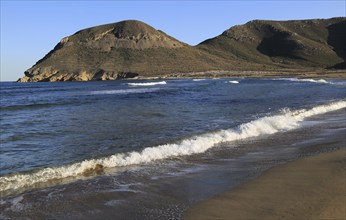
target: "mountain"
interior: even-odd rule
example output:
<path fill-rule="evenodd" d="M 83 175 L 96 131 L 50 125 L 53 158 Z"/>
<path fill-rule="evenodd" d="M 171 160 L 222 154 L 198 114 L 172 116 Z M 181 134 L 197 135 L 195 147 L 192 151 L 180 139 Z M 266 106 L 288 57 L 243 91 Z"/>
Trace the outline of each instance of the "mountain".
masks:
<path fill-rule="evenodd" d="M 259 63 L 283 68 L 302 67 L 300 68 L 313 67 L 328 68 L 345 62 L 346 40 L 346 19 L 341 18 L 305 20 L 279 21 L 272 21 L 256 20 L 249 22 L 244 25 L 235 26 L 225 31 L 219 36 L 200 43 L 197 47 L 211 54 L 229 59 L 240 59 L 252 63 Z"/>
<path fill-rule="evenodd" d="M 145 76 L 154 76 L 180 72 L 202 71 L 216 68 L 214 63 L 219 63 L 216 57 L 179 41 L 156 29 L 142 22 L 133 20 L 129 20 L 121 22 L 103 25 L 86 29 L 79 31 L 71 36 L 63 38 L 45 57 L 40 60 L 31 68 L 25 71 L 25 76 L 18 81 L 65 81 L 108 80 L 133 77 L 138 75 Z"/>
<path fill-rule="evenodd" d="M 265 21 L 255 20 L 242 25 L 235 26 L 225 31 L 219 36 L 205 41 L 194 47 L 184 43 L 140 21 L 130 20 L 88 28 L 64 38 L 44 57 L 24 73 L 24 77 L 20 78 L 18 82 L 109 80 L 142 76 L 146 77 L 165 76 L 174 74 L 209 71 L 274 70 L 292 68 L 296 69 L 323 68 L 345 68 L 345 49 L 346 29 L 345 18 L 332 18 L 330 19 L 300 20 L 294 21 Z"/>

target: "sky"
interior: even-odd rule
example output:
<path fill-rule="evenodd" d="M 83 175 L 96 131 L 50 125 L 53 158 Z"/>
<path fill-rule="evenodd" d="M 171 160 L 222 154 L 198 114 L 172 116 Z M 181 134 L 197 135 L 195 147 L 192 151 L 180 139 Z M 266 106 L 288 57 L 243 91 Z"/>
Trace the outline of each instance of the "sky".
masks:
<path fill-rule="evenodd" d="M 132 19 L 143 21 L 157 29 L 161 30 L 179 40 L 194 46 L 204 40 L 217 36 L 234 25 L 243 24 L 253 19 L 270 20 L 288 20 L 322 18 L 346 16 L 346 0 L 315 0 L 303 1 L 297 0 L 285 1 L 281 0 L 261 1 L 237 1 L 233 0 L 215 1 L 158 1 L 115 1 L 110 0 L 106 1 L 70 1 L 66 0 L 54 1 L 31 1 L 1 0 L 1 64 L 0 81 L 14 81 L 23 76 L 24 72 L 50 51 L 62 38 L 73 34 L 79 30 L 98 25 Z"/>

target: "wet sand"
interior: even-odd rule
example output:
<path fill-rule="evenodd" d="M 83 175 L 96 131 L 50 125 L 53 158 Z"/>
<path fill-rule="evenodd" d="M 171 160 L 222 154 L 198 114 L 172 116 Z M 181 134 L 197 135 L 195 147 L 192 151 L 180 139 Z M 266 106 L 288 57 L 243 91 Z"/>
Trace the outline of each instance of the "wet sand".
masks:
<path fill-rule="evenodd" d="M 196 204 L 185 213 L 183 219 L 247 219 L 318 219 L 342 220 L 346 218 L 345 210 L 346 204 L 345 198 L 346 194 L 345 171 L 346 153 L 345 148 L 336 151 L 302 159 L 277 167 L 271 169 L 259 177 L 240 186 L 230 191 L 224 193 L 209 200 Z"/>
<path fill-rule="evenodd" d="M 300 128 L 260 138 L 252 139 L 235 143 L 226 143 L 212 149 L 208 153 L 182 158 L 178 158 L 140 166 L 117 168 L 113 170 L 106 170 L 104 174 L 92 177 L 85 176 L 83 180 L 60 183 L 54 183 L 11 196 L 0 198 L 0 219 L 64 219 L 68 220 L 85 219 L 97 220 L 114 219 L 141 219 L 146 220 L 181 219 L 185 210 L 201 201 L 205 201 L 228 190 L 238 188 L 237 194 L 230 194 L 231 199 L 226 196 L 213 200 L 215 204 L 202 206 L 197 205 L 197 212 L 194 219 L 214 219 L 211 217 L 223 217 L 212 213 L 223 214 L 226 219 L 312 219 L 339 219 L 330 217 L 343 212 L 345 185 L 345 154 L 346 138 L 345 133 L 346 113 L 344 109 L 312 117 L 305 121 Z M 334 156 L 316 160 L 310 155 L 329 155 L 325 152 L 336 152 Z M 306 173 L 315 175 L 304 180 Z M 261 174 L 270 176 L 266 179 L 262 179 Z M 339 179 L 334 180 L 335 175 L 339 175 Z M 255 179 L 255 183 L 245 183 Z M 305 181 L 305 186 L 298 185 Z M 300 163 L 293 166 L 289 164 Z M 300 160 L 297 158 L 309 158 Z M 259 180 L 254 178 L 260 176 Z M 288 162 L 294 160 L 298 162 Z M 220 204 L 225 201 L 225 205 Z"/>

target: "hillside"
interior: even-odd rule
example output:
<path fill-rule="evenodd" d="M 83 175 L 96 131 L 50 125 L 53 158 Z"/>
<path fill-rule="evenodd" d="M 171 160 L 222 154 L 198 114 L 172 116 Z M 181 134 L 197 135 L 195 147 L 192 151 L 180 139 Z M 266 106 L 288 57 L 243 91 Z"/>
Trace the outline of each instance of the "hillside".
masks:
<path fill-rule="evenodd" d="M 346 34 L 346 27 L 345 18 L 333 18 L 331 19 L 297 20 L 289 21 L 270 21 L 256 20 L 249 22 L 244 25 L 235 26 L 225 31 L 221 35 L 203 42 L 196 47 L 200 49 L 212 54 L 228 59 L 240 59 L 252 63 L 259 63 L 265 65 L 275 66 L 283 68 L 298 67 L 304 68 L 311 67 L 328 68 L 339 65 L 345 62 L 345 54 L 346 48 L 345 44 Z"/>
<path fill-rule="evenodd" d="M 156 76 L 179 72 L 203 71 L 217 68 L 219 58 L 181 42 L 154 28 L 140 21 L 129 20 L 90 28 L 79 31 L 71 36 L 63 38 L 45 57 L 40 60 L 31 68 L 25 72 L 25 76 L 19 80 L 23 82 L 28 81 L 66 81 L 109 80 L 125 78 L 131 78 L 138 75 L 145 76 Z"/>
<path fill-rule="evenodd" d="M 140 21 L 130 20 L 88 28 L 64 38 L 44 57 L 31 68 L 25 71 L 25 76 L 19 79 L 20 82 L 52 81 L 72 81 L 109 80 L 141 76 L 146 77 L 151 76 L 164 76 L 181 73 L 211 71 L 272 70 L 289 68 L 300 69 L 323 68 L 345 68 L 345 51 L 346 27 L 345 18 L 292 21 L 252 21 L 242 25 L 232 27 L 216 37 L 205 41 L 194 47 L 188 45 Z"/>

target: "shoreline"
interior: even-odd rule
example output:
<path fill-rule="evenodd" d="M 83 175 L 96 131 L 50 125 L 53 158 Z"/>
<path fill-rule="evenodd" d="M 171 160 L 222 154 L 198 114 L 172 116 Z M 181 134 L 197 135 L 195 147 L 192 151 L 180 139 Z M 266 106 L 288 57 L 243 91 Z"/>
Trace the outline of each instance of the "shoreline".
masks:
<path fill-rule="evenodd" d="M 181 160 L 180 158 L 174 159 L 170 162 L 141 165 L 139 170 L 135 168 L 115 169 L 104 175 L 79 181 L 55 185 L 43 185 L 43 189 L 31 190 L 8 197 L 1 201 L 0 210 L 3 214 L 3 218 L 14 219 L 22 218 L 41 219 L 53 218 L 68 219 L 151 219 L 181 219 L 185 210 L 198 201 L 215 196 L 252 179 L 271 167 L 280 165 L 287 161 L 318 154 L 345 146 L 345 120 L 344 109 L 336 112 L 331 112 L 326 115 L 319 115 L 308 121 L 315 122 L 324 121 L 317 126 L 313 125 L 282 133 L 278 133 L 268 138 L 260 138 L 249 142 L 237 143 L 237 147 L 230 151 L 228 144 L 222 145 L 220 149 L 216 148 L 203 156 L 196 156 Z"/>
<path fill-rule="evenodd" d="M 296 160 L 280 166 L 272 168 L 256 178 L 220 195 L 202 202 L 195 204 L 184 213 L 183 218 L 187 220 L 198 219 L 232 219 L 236 220 L 245 219 L 333 219 L 345 219 L 346 216 L 345 211 L 346 204 L 345 197 L 345 161 L 346 149 L 344 148 L 338 150 L 309 157 Z"/>
<path fill-rule="evenodd" d="M 214 70 L 210 71 L 194 72 L 163 74 L 159 76 L 150 76 L 152 75 L 142 76 L 140 75 L 133 78 L 125 78 L 109 80 L 76 80 L 71 82 L 105 81 L 128 80 L 154 80 L 177 79 L 182 79 L 205 78 L 209 79 L 214 78 L 303 78 L 301 79 L 307 78 L 318 79 L 322 78 L 329 79 L 335 79 L 346 80 L 346 70 L 312 70 L 290 69 L 283 69 L 281 70 L 244 70 L 240 71 L 234 70 L 229 71 L 227 70 Z M 46 82 L 62 82 L 60 81 L 43 81 Z M 8 82 L 19 82 L 18 81 L 5 81 Z M 25 83 L 24 81 L 19 83 Z M 34 81 L 37 82 L 42 82 L 40 81 Z M 68 81 L 62 81 L 65 82 L 70 82 Z"/>
<path fill-rule="evenodd" d="M 186 73 L 182 73 L 168 74 L 164 76 L 152 77 L 139 76 L 137 79 L 154 79 L 152 78 L 161 79 L 178 79 L 201 78 L 312 78 L 316 79 L 316 78 L 339 79 L 346 79 L 346 70 L 312 70 L 290 69 L 285 69 L 281 70 L 250 70 L 236 71 L 238 70 L 230 71 L 224 70 L 214 71 L 194 72 Z"/>

